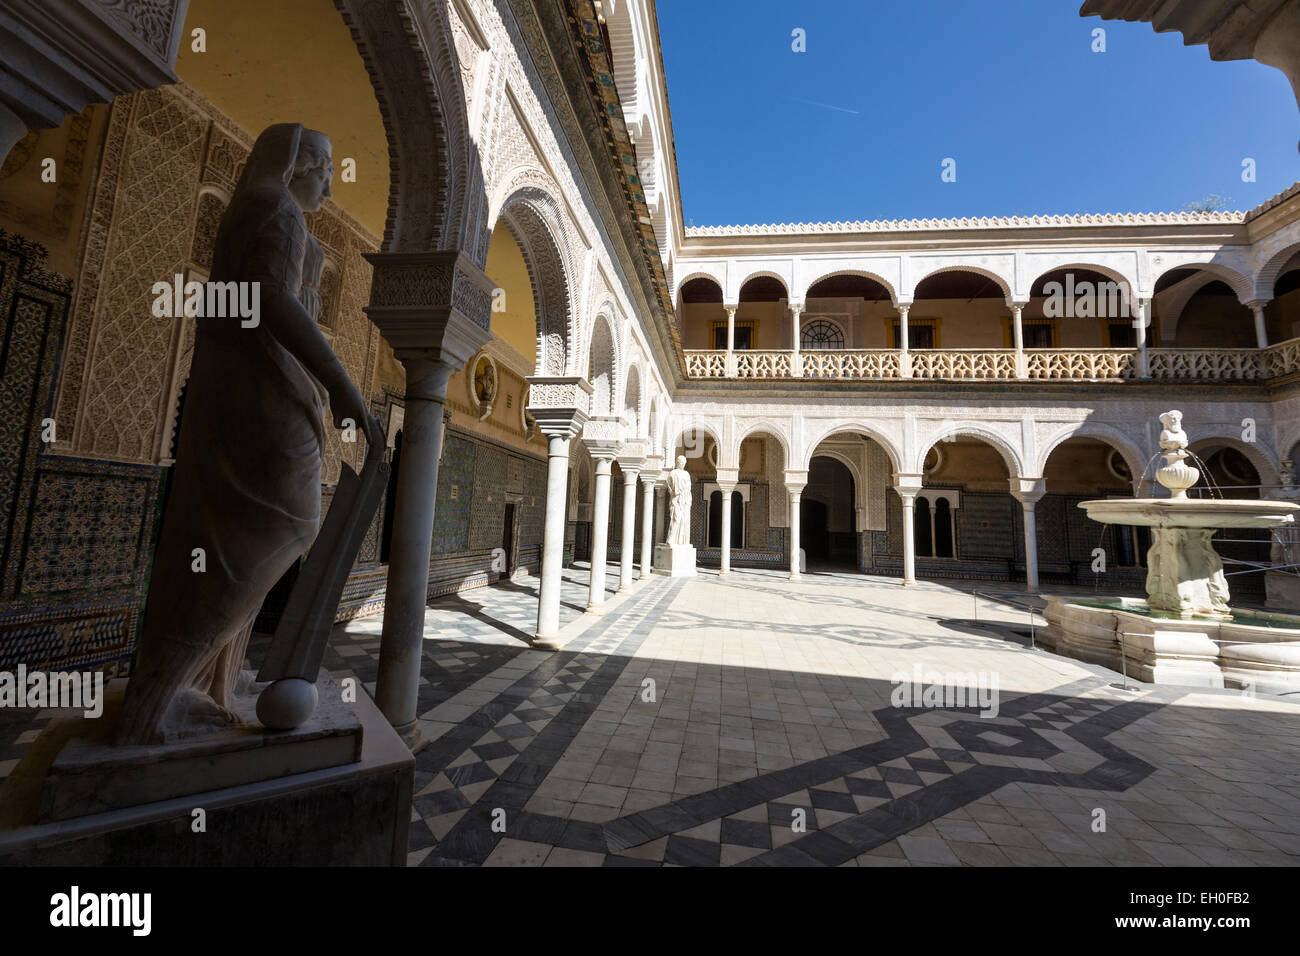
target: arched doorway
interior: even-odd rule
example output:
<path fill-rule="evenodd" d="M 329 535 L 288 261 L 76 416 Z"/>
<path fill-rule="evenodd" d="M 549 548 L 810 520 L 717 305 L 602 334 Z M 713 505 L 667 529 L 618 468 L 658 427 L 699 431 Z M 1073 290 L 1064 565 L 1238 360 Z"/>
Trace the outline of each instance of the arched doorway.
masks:
<path fill-rule="evenodd" d="M 841 459 L 827 455 L 814 455 L 810 464 L 807 484 L 801 496 L 800 525 L 801 545 L 806 554 L 810 570 L 817 564 L 858 567 L 856 510 L 857 490 L 852 472 Z"/>

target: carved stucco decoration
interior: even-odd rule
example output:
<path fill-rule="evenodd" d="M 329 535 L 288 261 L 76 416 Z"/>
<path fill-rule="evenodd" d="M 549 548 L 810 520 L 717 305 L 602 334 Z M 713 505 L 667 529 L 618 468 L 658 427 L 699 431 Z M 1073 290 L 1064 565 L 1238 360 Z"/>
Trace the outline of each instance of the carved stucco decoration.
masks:
<path fill-rule="evenodd" d="M 521 248 L 527 266 L 539 323 L 538 372 L 549 375 L 562 375 L 567 370 L 576 317 L 573 313 L 573 264 L 571 228 L 559 204 L 550 192 L 534 184 L 532 176 L 524 176 L 503 205 L 501 215 Z"/>
<path fill-rule="evenodd" d="M 457 55 L 448 38 L 451 32 L 445 4 L 419 3 L 419 26 L 412 18 L 407 4 L 375 0 L 335 0 L 369 73 L 388 138 L 391 182 L 384 250 L 419 251 L 462 246 L 462 214 L 469 185 L 468 121 Z"/>
<path fill-rule="evenodd" d="M 170 65 L 175 55 L 180 32 L 183 27 L 182 7 L 188 7 L 188 0 L 183 4 L 176 0 L 95 0 L 96 4 L 106 19 L 119 25 L 142 42 L 147 49 L 156 56 L 161 63 Z"/>

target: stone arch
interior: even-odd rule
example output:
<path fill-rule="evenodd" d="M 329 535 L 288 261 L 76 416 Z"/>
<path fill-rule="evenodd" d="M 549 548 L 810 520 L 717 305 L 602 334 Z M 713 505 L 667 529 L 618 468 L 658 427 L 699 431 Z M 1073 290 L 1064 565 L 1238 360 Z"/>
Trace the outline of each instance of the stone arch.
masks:
<path fill-rule="evenodd" d="M 1036 273 L 1026 287 L 1027 296 L 1039 281 L 1051 273 L 1066 272 L 1073 269 L 1084 270 L 1102 275 L 1118 284 L 1131 301 L 1134 297 L 1139 284 L 1136 275 L 1128 275 L 1112 266 L 1103 265 L 1086 259 L 1066 258 L 1058 263 L 1053 263 L 1045 269 L 1039 264 L 1035 265 Z"/>
<path fill-rule="evenodd" d="M 680 302 L 680 294 L 682 289 L 686 284 L 695 279 L 706 279 L 716 284 L 720 295 L 725 303 L 725 277 L 717 275 L 712 271 L 697 269 L 683 275 L 674 283 L 673 300 L 675 305 Z"/>
<path fill-rule="evenodd" d="M 721 429 L 702 419 L 693 417 L 688 420 L 677 419 L 666 432 L 672 438 L 665 446 L 665 467 L 675 467 L 675 459 L 681 447 L 686 446 L 685 454 L 689 457 L 691 447 L 700 447 L 702 455 L 703 442 L 701 435 L 711 439 L 717 448 L 719 457 L 718 467 L 723 467 L 725 463 L 722 458 L 724 447 L 721 436 Z M 691 442 L 683 441 L 693 433 Z"/>
<path fill-rule="evenodd" d="M 1162 277 L 1170 272 L 1182 269 L 1194 269 L 1209 272 L 1225 282 L 1243 304 L 1252 300 L 1253 294 L 1252 283 L 1245 274 L 1225 264 L 1211 261 L 1205 262 L 1190 259 L 1186 261 L 1173 263 L 1162 262 L 1160 272 L 1153 276 L 1152 289 L 1156 286 Z"/>
<path fill-rule="evenodd" d="M 893 440 L 877 428 L 863 421 L 851 420 L 843 420 L 829 425 L 811 439 L 806 446 L 806 451 L 801 457 L 801 468 L 806 471 L 809 467 L 814 453 L 821 443 L 839 433 L 857 434 L 870 438 L 883 448 L 890 462 L 891 469 L 894 474 L 902 472 L 903 455 Z"/>
<path fill-rule="evenodd" d="M 511 232 L 523 255 L 533 293 L 538 328 L 536 374 L 552 376 L 564 375 L 573 364 L 574 315 L 572 291 L 575 287 L 569 230 L 561 205 L 550 192 L 536 185 L 518 185 L 500 204 L 499 217 Z"/>
<path fill-rule="evenodd" d="M 1012 283 L 1010 279 L 985 266 L 963 263 L 956 263 L 935 268 L 927 272 L 912 283 L 908 299 L 914 299 L 917 288 L 928 279 L 941 274 L 957 272 L 966 272 L 982 276 L 996 283 L 1002 291 L 1005 298 L 1010 301 L 1012 297 Z"/>
<path fill-rule="evenodd" d="M 1271 300 L 1274 296 L 1275 284 L 1283 269 L 1291 259 L 1300 254 L 1300 240 L 1280 250 L 1268 260 L 1268 261 L 1259 271 L 1254 282 L 1254 298 L 1261 300 Z"/>
<path fill-rule="evenodd" d="M 383 247 L 385 251 L 425 251 L 463 246 L 462 214 L 470 192 L 471 142 L 460 68 L 445 4 L 423 2 L 414 7 L 375 0 L 334 0 L 362 56 L 371 79 L 388 140 L 391 184 Z"/>
<path fill-rule="evenodd" d="M 998 451 L 1007 467 L 1010 477 L 1030 477 L 1024 469 L 1021 452 L 1002 435 L 991 429 L 979 424 L 967 422 L 960 422 L 943 429 L 926 442 L 914 464 L 913 474 L 922 474 L 924 470 L 924 463 L 931 449 L 945 439 L 955 437 L 965 437 L 978 439 L 990 445 Z"/>
<path fill-rule="evenodd" d="M 780 283 L 786 293 L 787 300 L 790 296 L 791 285 L 791 277 L 769 269 L 760 269 L 740 275 L 736 290 L 737 302 L 745 286 L 754 279 L 761 278 L 771 278 Z"/>
<path fill-rule="evenodd" d="M 657 395 L 649 400 L 645 432 L 649 442 L 648 454 L 653 455 L 659 453 L 659 404 Z"/>
<path fill-rule="evenodd" d="M 1212 431 L 1205 433 L 1195 427 L 1189 427 L 1185 421 L 1184 428 L 1189 437 L 1188 448 L 1197 454 L 1202 454 L 1195 446 L 1210 444 L 1230 447 L 1242 453 L 1251 463 L 1259 474 L 1261 485 L 1280 485 L 1280 462 L 1271 450 L 1266 450 L 1260 442 L 1245 442 L 1237 435 L 1226 436 Z"/>
<path fill-rule="evenodd" d="M 1080 422 L 1063 426 L 1041 445 L 1042 451 L 1036 466 L 1036 476 L 1045 475 L 1046 467 L 1052 453 L 1068 440 L 1076 438 L 1090 438 L 1103 442 L 1119 452 L 1127 464 L 1135 482 L 1142 480 L 1146 467 L 1141 450 L 1130 438 L 1113 426 L 1095 422 Z"/>
<path fill-rule="evenodd" d="M 607 312 L 602 310 L 597 315 L 592 325 L 591 336 L 587 350 L 589 358 L 586 373 L 593 390 L 591 396 L 591 408 L 594 415 L 617 415 L 622 411 L 618 399 L 620 395 L 615 334 Z"/>
<path fill-rule="evenodd" d="M 842 275 L 853 276 L 870 280 L 878 283 L 886 289 L 890 296 L 892 302 L 897 303 L 899 293 L 895 283 L 878 273 L 857 268 L 833 268 L 804 283 L 799 291 L 798 300 L 802 301 L 807 299 L 808 292 L 818 284 L 828 279 Z"/>
<path fill-rule="evenodd" d="M 625 382 L 622 390 L 623 396 L 623 413 L 629 424 L 631 436 L 639 438 L 644 435 L 643 398 L 643 388 L 641 371 L 638 364 L 634 363 L 629 367 L 625 376 Z"/>
<path fill-rule="evenodd" d="M 793 460 L 791 442 L 784 425 L 771 420 L 765 420 L 748 424 L 740 433 L 731 448 L 727 449 L 727 457 L 720 460 L 723 465 L 729 467 L 738 467 L 740 462 L 740 454 L 744 441 L 760 433 L 764 433 L 774 438 L 782 449 L 785 468 L 790 468 Z"/>

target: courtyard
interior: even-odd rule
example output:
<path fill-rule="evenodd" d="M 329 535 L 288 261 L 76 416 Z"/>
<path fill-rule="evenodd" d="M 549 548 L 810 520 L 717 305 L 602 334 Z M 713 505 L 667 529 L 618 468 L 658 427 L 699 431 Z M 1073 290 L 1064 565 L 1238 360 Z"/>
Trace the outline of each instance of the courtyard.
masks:
<path fill-rule="evenodd" d="M 1300 784 L 1292 770 L 1300 760 L 1300 701 L 1122 682 L 1120 674 L 1030 648 L 1026 594 L 986 595 L 930 582 L 914 588 L 853 573 L 813 573 L 794 583 L 782 572 L 747 570 L 675 580 L 657 576 L 610 600 L 604 616 L 583 615 L 587 573 L 566 569 L 562 599 L 563 645 L 558 654 L 532 650 L 526 644 L 529 615 L 536 612 L 535 577 L 440 599 L 427 610 L 419 714 L 426 745 L 417 752 L 409 866 L 521 865 L 856 866 L 1009 865 L 1286 865 L 1300 857 Z M 997 716 L 984 716 L 973 692 L 964 707 L 892 706 L 896 678 L 996 681 Z M 373 691 L 381 620 L 367 617 L 338 627 L 325 663 L 336 677 L 354 675 Z"/>

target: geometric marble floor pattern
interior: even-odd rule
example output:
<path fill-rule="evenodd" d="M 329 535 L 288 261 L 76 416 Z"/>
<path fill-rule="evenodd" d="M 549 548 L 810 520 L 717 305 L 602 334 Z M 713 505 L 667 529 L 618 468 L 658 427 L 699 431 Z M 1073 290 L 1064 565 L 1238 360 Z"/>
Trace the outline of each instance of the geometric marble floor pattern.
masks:
<path fill-rule="evenodd" d="M 452 642 L 428 629 L 421 721 L 432 742 L 418 753 L 409 863 L 427 866 L 504 865 L 1267 865 L 1300 863 L 1300 705 L 1226 692 L 1112 688 L 1117 674 L 1023 646 L 1014 610 L 981 609 L 982 626 L 972 627 L 970 595 L 935 584 L 905 591 L 892 582 L 849 574 L 811 575 L 797 583 L 771 571 L 645 582 L 555 654 L 505 642 L 489 622 L 511 614 L 517 594 L 475 591 L 476 613 Z M 981 716 L 978 706 L 893 707 L 891 678 L 918 668 L 945 674 L 945 682 L 996 678 L 1000 689 L 997 716 Z M 568 587 L 581 591 L 581 572 L 569 575 Z"/>
<path fill-rule="evenodd" d="M 652 578 L 610 602 L 605 617 L 584 616 L 587 570 L 565 569 L 560 617 L 572 639 L 558 652 L 533 651 L 526 642 L 536 616 L 536 578 L 439 598 L 427 608 L 418 711 L 427 745 L 417 753 L 409 865 L 513 865 L 707 866 L 738 865 L 960 866 L 965 865 L 1289 865 L 1300 862 L 1300 704 L 1278 697 L 1136 685 L 1130 692 L 1117 688 L 1118 674 L 1027 647 L 1023 611 L 985 601 L 975 615 L 970 593 L 930 582 L 904 590 L 896 582 L 849 573 L 811 574 L 794 583 L 778 572 L 739 570 L 726 579 L 706 570 L 694 579 Z M 322 664 L 336 677 L 355 676 L 373 695 L 382 620 L 372 616 L 336 626 Z M 997 716 L 981 716 L 978 706 L 893 706 L 894 677 L 917 674 L 958 686 L 997 679 Z M 55 711 L 0 711 L 0 779 L 8 773 Z M 269 639 L 256 635 L 249 652 L 255 667 Z M 610 566 L 606 584 L 617 586 L 617 567 Z"/>

